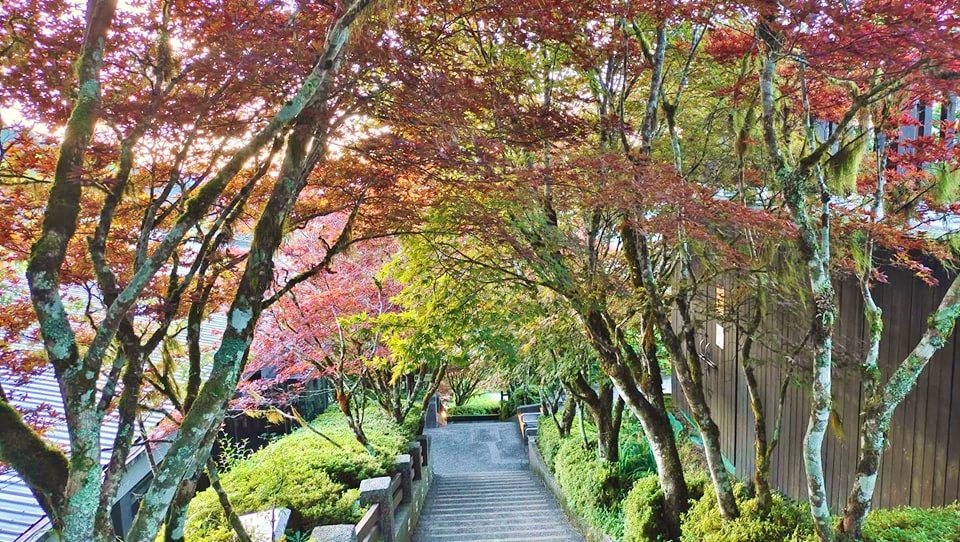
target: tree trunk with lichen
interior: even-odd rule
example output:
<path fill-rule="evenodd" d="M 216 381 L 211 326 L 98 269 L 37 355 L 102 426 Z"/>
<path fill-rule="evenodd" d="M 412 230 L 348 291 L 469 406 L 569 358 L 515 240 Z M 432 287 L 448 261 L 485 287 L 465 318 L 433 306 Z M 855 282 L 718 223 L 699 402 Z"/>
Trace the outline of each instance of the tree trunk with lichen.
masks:
<path fill-rule="evenodd" d="M 212 372 L 183 421 L 178 435 L 158 469 L 150 488 L 145 495 L 126 540 L 130 542 L 152 542 L 180 483 L 188 473 L 199 466 L 197 460 L 205 435 L 222 423 L 227 401 L 232 397 L 246 361 L 254 330 L 264 302 L 264 294 L 273 280 L 273 257 L 283 238 L 285 220 L 306 183 L 310 172 L 325 153 L 327 132 L 321 128 L 328 121 L 325 109 L 332 78 L 337 69 L 351 27 L 358 15 L 376 0 L 357 0 L 348 7 L 331 26 L 326 39 L 325 50 L 304 82 L 296 97 L 278 113 L 271 125 L 295 121 L 287 146 L 286 155 L 273 190 L 255 227 L 246 267 L 240 280 L 236 295 L 227 314 L 227 324 L 220 347 L 215 355 Z"/>
<path fill-rule="evenodd" d="M 832 541 L 835 537 L 826 493 L 822 449 L 832 409 L 832 363 L 834 323 L 837 313 L 834 288 L 828 270 L 828 258 L 809 221 L 803 199 L 803 180 L 808 173 L 801 169 L 787 175 L 785 186 L 786 199 L 794 217 L 794 223 L 800 231 L 802 255 L 808 268 L 811 291 L 813 295 L 814 313 L 811 325 L 811 333 L 814 349 L 813 375 L 811 387 L 811 411 L 805 436 L 803 440 L 804 458 L 809 504 L 818 537 L 824 541 Z M 824 211 L 821 226 L 822 231 L 829 232 L 829 212 Z"/>
<path fill-rule="evenodd" d="M 825 542 L 832 542 L 835 538 L 825 487 L 822 449 L 832 407 L 832 362 L 834 325 L 837 314 L 834 289 L 829 272 L 830 260 L 830 193 L 818 175 L 820 161 L 832 142 L 828 140 L 816 146 L 803 156 L 794 168 L 787 164 L 781 151 L 776 132 L 776 96 L 775 87 L 777 64 L 781 54 L 782 40 L 768 19 L 758 21 L 757 33 L 766 47 L 759 82 L 761 101 L 763 138 L 772 172 L 781 187 L 791 220 L 797 229 L 801 260 L 806 264 L 814 308 L 811 329 L 814 350 L 812 374 L 810 415 L 803 443 L 803 452 L 809 507 L 818 538 Z M 807 197 L 814 175 L 819 180 L 820 214 L 816 223 L 809 214 Z M 809 143 L 814 147 L 812 120 L 807 116 L 806 126 Z"/>
<path fill-rule="evenodd" d="M 570 435 L 573 425 L 575 419 L 578 402 L 576 397 L 568 390 L 567 398 L 564 405 L 559 422 L 557 425 L 559 434 L 563 439 Z"/>
<path fill-rule="evenodd" d="M 25 478 L 34 493 L 47 496 L 44 503 L 62 539 L 69 541 L 106 540 L 106 534 L 94 530 L 101 486 L 100 455 L 100 429 L 102 414 L 96 407 L 95 379 L 99 360 L 80 357 L 75 336 L 59 293 L 60 275 L 68 243 L 75 234 L 80 207 L 84 157 L 98 119 L 101 100 L 100 74 L 107 36 L 116 8 L 116 0 L 93 0 L 87 3 L 86 24 L 82 47 L 77 64 L 77 96 L 65 130 L 45 211 L 41 234 L 32 248 L 27 269 L 27 277 L 31 298 L 48 358 L 60 383 L 71 449 L 65 480 L 53 480 L 52 476 L 65 473 L 56 468 L 43 480 L 36 477 Z M 15 467 L 22 462 L 4 456 L 15 444 L 7 442 L 0 446 L 0 460 L 8 461 Z M 46 487 L 32 485 L 42 481 Z M 41 437 L 29 436 L 33 442 Z"/>
<path fill-rule="evenodd" d="M 674 328 L 670 314 L 660 295 L 660 285 L 654 273 L 646 237 L 624 223 L 621 229 L 625 257 L 629 266 L 634 287 L 643 292 L 648 301 L 647 316 L 659 330 L 662 341 L 670 355 L 674 371 L 701 435 L 709 473 L 716 494 L 721 517 L 731 521 L 739 516 L 739 510 L 733 492 L 732 476 L 726 469 L 721 449 L 719 428 L 713 419 L 707 402 L 699 356 L 699 348 L 694 334 L 695 326 L 686 288 L 692 287 L 690 263 L 686 256 L 681 263 L 681 275 L 684 281 L 676 298 L 676 309 L 683 321 L 683 329 L 679 332 Z"/>
<path fill-rule="evenodd" d="M 865 303 L 864 309 L 870 336 L 868 352 L 861 366 L 865 407 L 861 416 L 861 440 L 857 467 L 854 483 L 849 493 L 841 522 L 838 527 L 838 536 L 843 540 L 862 540 L 864 523 L 870 511 L 883 451 L 887 438 L 892 417 L 898 407 L 914 388 L 920 376 L 934 354 L 945 346 L 952 335 L 955 324 L 960 312 L 960 276 L 952 282 L 935 312 L 929 317 L 926 330 L 909 355 L 902 361 L 886 384 L 882 385 L 880 372 L 877 363 L 883 326 L 882 312 L 874 302 L 867 283 L 862 282 L 861 290 Z"/>
<path fill-rule="evenodd" d="M 754 421 L 754 452 L 755 466 L 753 476 L 753 482 L 759 510 L 765 514 L 770 512 L 773 502 L 770 481 L 772 453 L 779 441 L 779 429 L 785 395 L 789 381 L 789 374 L 783 381 L 780 391 L 780 398 L 772 435 L 768 435 L 767 426 L 767 413 L 762 400 L 760 388 L 756 374 L 752 352 L 765 310 L 765 296 L 766 280 L 761 278 L 752 317 L 743 333 L 746 337 L 740 351 L 745 382 L 747 387 L 750 407 Z"/>

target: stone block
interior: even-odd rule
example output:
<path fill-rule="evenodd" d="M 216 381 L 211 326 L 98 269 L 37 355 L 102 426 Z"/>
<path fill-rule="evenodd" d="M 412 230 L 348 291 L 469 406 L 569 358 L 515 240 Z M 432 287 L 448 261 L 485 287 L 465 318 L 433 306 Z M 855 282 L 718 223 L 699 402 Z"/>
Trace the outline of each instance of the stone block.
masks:
<path fill-rule="evenodd" d="M 393 509 L 393 496 L 390 489 L 391 481 L 391 477 L 377 477 L 379 478 L 366 479 L 362 480 L 360 486 L 360 503 L 367 505 L 371 505 L 375 504 L 379 505 L 379 516 L 378 520 L 382 536 L 384 542 L 394 542 L 395 520 Z"/>
<path fill-rule="evenodd" d="M 413 461 L 411 455 L 407 454 L 401 454 L 396 457 L 395 463 L 397 470 L 401 477 L 401 485 L 403 493 L 403 501 L 410 501 L 413 495 L 412 492 L 413 488 L 412 484 L 413 480 L 413 472 L 412 467 Z"/>
<path fill-rule="evenodd" d="M 362 504 L 369 505 L 384 502 L 389 502 L 392 498 L 389 490 L 392 477 L 386 476 L 384 477 L 371 478 L 362 480 L 360 484 L 360 499 Z"/>
<path fill-rule="evenodd" d="M 252 542 L 273 542 L 283 538 L 290 515 L 291 511 L 285 508 L 278 508 L 270 510 L 246 514 L 239 517 L 240 521 Z"/>
<path fill-rule="evenodd" d="M 426 466 L 430 464 L 430 437 L 427 435 L 420 435 L 416 437 L 416 441 L 420 443 L 422 454 L 422 465 Z"/>
<path fill-rule="evenodd" d="M 430 429 L 439 427 L 438 396 L 434 395 L 428 403 L 425 415 L 425 428 Z"/>
<path fill-rule="evenodd" d="M 311 536 L 311 542 L 357 542 L 356 532 L 354 525 L 328 525 L 318 527 L 313 530 Z"/>

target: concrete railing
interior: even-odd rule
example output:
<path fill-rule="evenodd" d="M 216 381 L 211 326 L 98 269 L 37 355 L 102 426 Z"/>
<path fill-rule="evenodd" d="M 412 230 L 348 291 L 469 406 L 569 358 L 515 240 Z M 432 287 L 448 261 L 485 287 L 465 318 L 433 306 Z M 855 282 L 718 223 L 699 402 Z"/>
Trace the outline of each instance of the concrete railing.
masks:
<path fill-rule="evenodd" d="M 539 417 L 541 413 L 541 404 L 530 404 L 528 405 L 522 405 L 517 407 L 517 418 L 522 439 L 525 444 L 529 442 L 532 437 L 536 437 L 538 430 Z"/>
<path fill-rule="evenodd" d="M 333 525 L 317 527 L 312 534 L 311 540 L 315 542 L 372 542 L 379 539 L 385 542 L 409 542 L 422 510 L 433 476 L 433 468 L 429 460 L 430 443 L 428 435 L 421 435 L 409 444 L 408 453 L 397 456 L 395 461 L 396 471 L 395 475 L 362 480 L 360 486 L 360 503 L 371 506 L 357 525 Z"/>

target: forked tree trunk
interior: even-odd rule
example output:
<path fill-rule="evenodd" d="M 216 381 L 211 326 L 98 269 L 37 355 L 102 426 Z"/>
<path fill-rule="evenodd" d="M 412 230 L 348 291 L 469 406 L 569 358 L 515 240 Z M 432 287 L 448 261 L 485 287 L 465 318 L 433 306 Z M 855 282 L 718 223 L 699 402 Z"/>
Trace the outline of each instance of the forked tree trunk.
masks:
<path fill-rule="evenodd" d="M 699 349 L 695 335 L 695 325 L 685 291 L 677 296 L 676 307 L 684 323 L 681 333 L 675 330 L 668 310 L 660 296 L 660 286 L 654 272 L 646 237 L 625 225 L 622 230 L 625 256 L 629 265 L 634 286 L 642 289 L 649 300 L 649 316 L 655 323 L 665 347 L 670 354 L 674 371 L 701 435 L 709 472 L 721 515 L 724 519 L 731 520 L 739 517 L 739 510 L 733 492 L 731 476 L 726 470 L 721 448 L 719 427 L 712 418 L 703 385 L 702 371 L 699 359 Z M 685 256 L 680 265 L 685 282 L 691 283 L 690 261 Z"/>
<path fill-rule="evenodd" d="M 713 419 L 709 408 L 703 386 L 702 372 L 696 342 L 694 338 L 692 324 L 688 323 L 686 335 L 687 351 L 683 350 L 679 338 L 673 330 L 669 317 L 663 310 L 655 310 L 660 332 L 673 360 L 674 373 L 690 408 L 694 420 L 701 434 L 708 469 L 717 499 L 721 517 L 731 521 L 739 516 L 739 509 L 734 496 L 730 473 L 726 470 L 721 448 L 719 428 Z M 688 306 L 682 305 L 685 320 L 689 322 L 690 316 Z"/>
<path fill-rule="evenodd" d="M 956 277 L 951 284 L 935 312 L 929 317 L 926 331 L 910 354 L 902 362 L 886 384 L 881 386 L 881 376 L 877 363 L 882 332 L 882 312 L 875 303 L 865 281 L 860 284 L 865 303 L 865 309 L 870 335 L 869 351 L 861 367 L 864 380 L 864 391 L 866 407 L 862 415 L 861 428 L 861 443 L 855 480 L 847 499 L 842 521 L 838 528 L 838 533 L 843 540 L 862 540 L 863 525 L 870 511 L 883 450 L 888 435 L 891 418 L 904 399 L 915 387 L 918 379 L 934 354 L 948 343 L 960 311 L 960 277 Z"/>
<path fill-rule="evenodd" d="M 819 188 L 821 207 L 818 221 L 813 221 L 807 208 L 807 197 L 821 157 L 843 130 L 838 129 L 824 142 L 817 144 L 813 137 L 811 119 L 806 119 L 808 138 L 813 148 L 801 158 L 795 168 L 791 168 L 784 160 L 777 137 L 777 118 L 775 85 L 777 62 L 781 54 L 782 38 L 768 20 L 760 20 L 756 31 L 766 46 L 759 82 L 761 99 L 763 136 L 772 172 L 782 183 L 783 196 L 798 234 L 798 242 L 802 260 L 807 266 L 810 288 L 815 308 L 811 327 L 814 349 L 810 418 L 803 442 L 803 453 L 809 505 L 817 536 L 824 542 L 830 542 L 836 539 L 826 495 L 822 451 L 823 443 L 831 411 L 833 330 L 836 317 L 835 294 L 829 273 L 830 255 L 830 193 L 821 181 Z M 849 118 L 845 117 L 841 124 L 849 123 Z"/>
<path fill-rule="evenodd" d="M 581 372 L 569 381 L 569 387 L 580 403 L 588 409 L 597 431 L 597 449 L 600 460 L 614 463 L 619 461 L 619 431 L 622 418 L 623 402 L 614 400 L 614 391 L 612 383 L 605 378 L 597 384 L 595 391 Z"/>
<path fill-rule="evenodd" d="M 191 470 L 198 467 L 196 452 L 209 451 L 209 446 L 201 447 L 205 434 L 222 423 L 226 402 L 232 397 L 247 359 L 254 330 L 263 307 L 264 294 L 273 279 L 273 257 L 283 238 L 285 220 L 306 183 L 309 173 L 325 152 L 327 132 L 317 130 L 327 120 L 324 111 L 333 75 L 338 68 L 342 52 L 356 18 L 376 0 L 355 0 L 339 16 L 328 31 L 323 52 L 295 96 L 253 140 L 233 157 L 230 163 L 242 164 L 243 153 L 263 146 L 257 142 L 267 137 L 271 138 L 292 121 L 296 121 L 278 179 L 255 228 L 247 263 L 228 313 L 228 322 L 220 347 L 214 357 L 213 371 L 181 425 L 179 434 L 159 468 L 150 489 L 144 496 L 126 542 L 153 542 L 175 492 L 180 483 Z M 310 153 L 303 155 L 309 141 L 313 144 Z M 214 178 L 218 179 L 230 173 L 224 170 Z M 211 185 L 207 185 L 200 189 L 201 195 Z"/>
<path fill-rule="evenodd" d="M 612 321 L 599 311 L 588 311 L 584 316 L 588 337 L 598 354 L 604 372 L 620 390 L 626 404 L 640 421 L 657 465 L 659 482 L 664 495 L 664 518 L 663 533 L 669 540 L 678 540 L 681 533 L 680 515 L 687 509 L 688 492 L 673 429 L 668 417 L 662 390 L 662 376 L 656 360 L 642 360 L 621 335 L 615 342 L 607 323 Z M 643 382 L 641 390 L 639 382 Z"/>

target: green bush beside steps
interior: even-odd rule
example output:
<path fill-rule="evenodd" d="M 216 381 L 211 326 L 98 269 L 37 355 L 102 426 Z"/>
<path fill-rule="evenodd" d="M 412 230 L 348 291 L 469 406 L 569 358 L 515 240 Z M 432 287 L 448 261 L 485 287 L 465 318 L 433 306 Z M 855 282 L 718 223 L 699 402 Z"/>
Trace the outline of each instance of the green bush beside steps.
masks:
<path fill-rule="evenodd" d="M 655 542 L 664 540 L 662 533 L 663 496 L 656 473 L 639 427 L 626 423 L 621 433 L 621 455 L 619 463 L 602 462 L 597 457 L 593 430 L 587 423 L 582 434 L 576 424 L 570 437 L 561 438 L 554 423 L 541 423 L 536 443 L 544 462 L 554 475 L 564 495 L 567 507 L 582 522 L 616 540 L 627 542 Z M 775 495 L 772 508 L 768 514 L 761 513 L 748 485 L 739 484 L 734 488 L 742 516 L 732 522 L 721 519 L 712 485 L 706 472 L 694 468 L 685 474 L 691 499 L 689 509 L 682 517 L 682 542 L 817 542 L 807 504 L 794 502 L 780 495 Z M 943 542 L 960 541 L 960 503 L 945 507 L 928 509 L 904 507 L 888 510 L 875 510 L 869 516 L 864 529 L 864 542 Z M 691 456 L 690 443 L 684 442 L 681 456 Z M 684 461 L 686 466 L 696 461 Z"/>
<path fill-rule="evenodd" d="M 339 444 L 339 448 L 313 432 L 303 429 L 282 437 L 244 459 L 238 460 L 221 473 L 221 481 L 238 515 L 284 506 L 292 511 L 287 531 L 307 532 L 318 525 L 356 523 L 365 511 L 356 505 L 361 480 L 390 474 L 396 455 L 406 453 L 413 423 L 403 428 L 374 410 L 368 411 L 363 428 L 378 453 L 372 456 L 357 442 L 338 411 L 331 410 L 312 421 L 311 426 Z M 211 488 L 197 494 L 189 506 L 185 540 L 203 542 L 232 542 L 236 537 L 227 522 L 215 491 Z"/>

